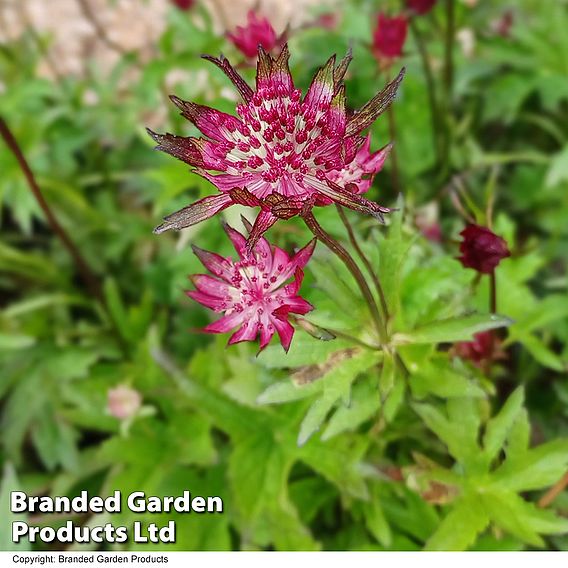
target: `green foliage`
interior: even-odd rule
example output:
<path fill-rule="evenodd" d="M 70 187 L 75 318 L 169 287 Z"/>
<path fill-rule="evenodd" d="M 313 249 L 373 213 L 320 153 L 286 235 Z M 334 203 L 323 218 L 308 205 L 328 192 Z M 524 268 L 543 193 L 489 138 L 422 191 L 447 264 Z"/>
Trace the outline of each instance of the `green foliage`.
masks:
<path fill-rule="evenodd" d="M 180 162 L 154 151 L 142 127 L 181 134 L 196 133 L 164 96 L 170 93 L 233 113 L 228 80 L 198 54 L 226 52 L 252 84 L 255 72 L 215 29 L 205 9 L 189 14 L 170 8 L 165 28 L 148 61 L 136 53 L 121 54 L 108 72 L 89 59 L 82 74 L 44 78 L 46 39 L 29 32 L 0 46 L 0 114 L 15 135 L 50 208 L 90 266 L 99 288 L 87 289 L 79 269 L 31 193 L 17 161 L 0 138 L 0 194 L 2 238 L 0 245 L 0 454 L 3 467 L 0 489 L 0 550 L 12 549 L 7 501 L 10 490 L 55 495 L 143 491 L 148 495 L 220 495 L 225 506 L 224 514 L 90 515 L 78 520 L 86 525 L 176 521 L 178 541 L 171 545 L 124 545 L 124 549 L 233 550 L 568 550 L 567 491 L 549 493 L 568 470 L 568 312 L 566 250 L 568 246 L 568 44 L 568 2 L 516 1 L 510 35 L 498 35 L 491 24 L 509 9 L 504 3 L 456 4 L 457 30 L 471 29 L 476 39 L 474 53 L 453 45 L 453 83 L 448 86 L 442 29 L 447 24 L 442 1 L 431 14 L 415 18 L 400 64 L 408 70 L 393 108 L 394 126 L 385 112 L 371 129 L 374 150 L 394 138 L 395 146 L 368 197 L 396 210 L 386 216 L 386 225 L 346 210 L 356 242 L 378 276 L 388 314 L 367 265 L 360 260 L 334 207 L 314 208 L 318 222 L 354 256 L 381 311 L 385 338 L 381 338 L 353 275 L 320 241 L 307 267 L 301 294 L 315 307 L 298 326 L 288 354 L 275 341 L 261 353 L 249 343 L 225 347 L 226 338 L 196 333 L 212 316 L 183 297 L 188 275 L 204 271 L 188 245 L 234 255 L 216 218 L 174 234 L 152 235 L 161 217 L 214 191 L 211 185 Z M 316 68 L 335 50 L 341 55 L 351 44 L 355 58 L 346 79 L 347 102 L 352 110 L 369 100 L 396 68 L 380 71 L 368 48 L 377 3 L 352 0 L 343 5 L 341 22 L 335 31 L 311 26 L 290 33 L 291 65 L 297 87 L 306 89 Z M 495 315 L 489 277 L 465 268 L 456 260 L 464 213 L 504 237 L 513 253 L 496 268 Z M 291 251 L 313 237 L 299 219 L 292 219 L 270 229 L 270 240 Z M 108 397 L 120 385 L 139 393 L 142 403 L 126 418 L 117 418 Z M 479 361 L 465 356 L 459 345 L 491 331 L 493 353 Z M 234 207 L 222 214 L 236 227 L 248 209 Z M 430 93 L 420 48 L 425 48 L 435 92 Z M 67 519 L 38 515 L 33 522 L 55 525 Z M 430 221 L 443 237 L 432 239 Z M 185 73 L 171 85 L 173 70 Z M 96 548 L 94 542 L 71 550 Z"/>

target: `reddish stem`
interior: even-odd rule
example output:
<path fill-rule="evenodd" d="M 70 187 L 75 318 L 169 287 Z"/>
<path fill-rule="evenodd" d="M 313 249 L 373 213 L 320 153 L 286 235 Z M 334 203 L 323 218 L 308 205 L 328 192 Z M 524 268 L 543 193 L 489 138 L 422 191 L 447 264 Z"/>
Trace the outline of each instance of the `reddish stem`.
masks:
<path fill-rule="evenodd" d="M 8 147 L 15 157 L 36 200 L 44 213 L 51 228 L 61 241 L 71 256 L 88 290 L 92 294 L 104 305 L 104 299 L 99 281 L 83 257 L 78 249 L 54 215 L 43 195 L 38 185 L 34 175 L 17 141 L 6 123 L 2 117 L 0 117 L 0 134 Z"/>

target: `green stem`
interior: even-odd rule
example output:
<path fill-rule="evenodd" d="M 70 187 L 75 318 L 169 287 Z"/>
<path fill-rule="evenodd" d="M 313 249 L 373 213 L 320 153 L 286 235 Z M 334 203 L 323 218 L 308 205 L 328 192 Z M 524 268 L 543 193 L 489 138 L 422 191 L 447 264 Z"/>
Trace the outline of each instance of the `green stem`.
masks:
<path fill-rule="evenodd" d="M 493 315 L 497 312 L 497 292 L 496 273 L 494 269 L 490 275 L 490 310 Z"/>
<path fill-rule="evenodd" d="M 441 157 L 441 145 L 440 136 L 443 135 L 443 129 L 440 120 L 439 110 L 437 102 L 435 83 L 431 64 L 429 59 L 425 41 L 419 28 L 413 17 L 410 21 L 410 26 L 416 42 L 421 59 L 426 84 L 429 103 L 432 127 L 432 134 L 434 145 L 436 152 L 437 162 L 440 163 Z"/>
<path fill-rule="evenodd" d="M 340 217 L 347 231 L 350 242 L 353 247 L 369 272 L 372 279 L 381 303 L 382 310 L 385 321 L 388 321 L 389 317 L 388 307 L 386 302 L 386 298 L 379 278 L 375 271 L 374 271 L 371 263 L 361 248 L 357 240 L 352 227 L 342 207 L 336 204 L 336 206 Z"/>
<path fill-rule="evenodd" d="M 366 281 L 364 276 L 356 263 L 347 250 L 321 227 L 311 212 L 306 212 L 302 216 L 306 224 L 317 239 L 322 241 L 345 265 L 354 277 L 369 308 L 371 316 L 377 331 L 381 344 L 387 344 L 387 338 L 386 330 L 373 295 Z"/>

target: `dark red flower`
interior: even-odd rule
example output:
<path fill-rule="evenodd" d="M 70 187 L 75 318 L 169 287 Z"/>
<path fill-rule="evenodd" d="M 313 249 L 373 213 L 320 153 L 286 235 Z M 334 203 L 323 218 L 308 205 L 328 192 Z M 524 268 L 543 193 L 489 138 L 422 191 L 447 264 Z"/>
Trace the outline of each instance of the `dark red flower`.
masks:
<path fill-rule="evenodd" d="M 406 3 L 407 7 L 415 13 L 421 15 L 422 15 L 430 11 L 436 3 L 436 0 L 407 0 Z"/>
<path fill-rule="evenodd" d="M 173 4 L 174 4 L 181 10 L 186 11 L 192 8 L 195 2 L 195 0 L 171 0 Z"/>
<path fill-rule="evenodd" d="M 373 34 L 373 52 L 376 58 L 380 60 L 386 58 L 392 59 L 401 56 L 407 33 L 408 22 L 404 16 L 388 17 L 383 13 L 378 14 L 377 26 Z"/>
<path fill-rule="evenodd" d="M 272 51 L 278 44 L 280 40 L 270 22 L 267 18 L 259 16 L 254 10 L 249 10 L 247 18 L 247 24 L 244 26 L 238 26 L 234 33 L 228 33 L 227 36 L 232 43 L 248 58 L 252 58 L 256 56 L 259 46 L 262 46 L 268 52 Z"/>
<path fill-rule="evenodd" d="M 458 258 L 464 267 L 473 269 L 481 273 L 488 274 L 492 273 L 502 259 L 510 256 L 510 252 L 504 239 L 496 235 L 488 228 L 473 224 L 469 224 L 460 234 L 464 239 L 460 245 L 461 256 Z"/>
<path fill-rule="evenodd" d="M 474 335 L 473 341 L 461 342 L 456 343 L 453 348 L 453 353 L 463 359 L 469 360 L 475 365 L 481 367 L 486 363 L 498 359 L 504 359 L 505 353 L 502 349 L 501 344 L 501 340 L 497 337 L 493 331 L 484 331 Z"/>

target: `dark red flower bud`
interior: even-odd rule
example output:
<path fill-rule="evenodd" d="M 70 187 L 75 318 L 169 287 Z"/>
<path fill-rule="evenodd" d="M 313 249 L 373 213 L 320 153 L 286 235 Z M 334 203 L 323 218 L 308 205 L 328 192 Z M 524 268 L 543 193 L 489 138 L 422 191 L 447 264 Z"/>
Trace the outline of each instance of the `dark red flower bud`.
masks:
<path fill-rule="evenodd" d="M 432 9 L 436 2 L 436 0 L 407 0 L 406 3 L 407 7 L 415 13 L 421 15 L 422 15 L 428 12 Z"/>
<path fill-rule="evenodd" d="M 192 8 L 195 2 L 195 0 L 171 0 L 173 4 L 174 4 L 181 10 L 186 11 Z"/>
<path fill-rule="evenodd" d="M 502 259 L 510 256 L 510 252 L 504 239 L 496 235 L 488 228 L 473 224 L 469 224 L 460 234 L 464 239 L 460 245 L 460 249 L 461 255 L 458 259 L 464 267 L 473 269 L 481 273 L 488 274 L 492 273 Z"/>
<path fill-rule="evenodd" d="M 388 58 L 395 58 L 401 56 L 407 33 L 408 22 L 404 16 L 388 17 L 383 13 L 378 14 L 377 26 L 373 34 L 373 53 L 377 59 Z"/>
<path fill-rule="evenodd" d="M 501 340 L 497 337 L 493 331 L 484 331 L 474 335 L 473 341 L 463 342 L 456 343 L 453 348 L 453 353 L 463 359 L 469 360 L 476 366 L 482 367 L 484 363 L 490 362 L 497 359 L 503 359 L 506 355 L 501 346 Z"/>

